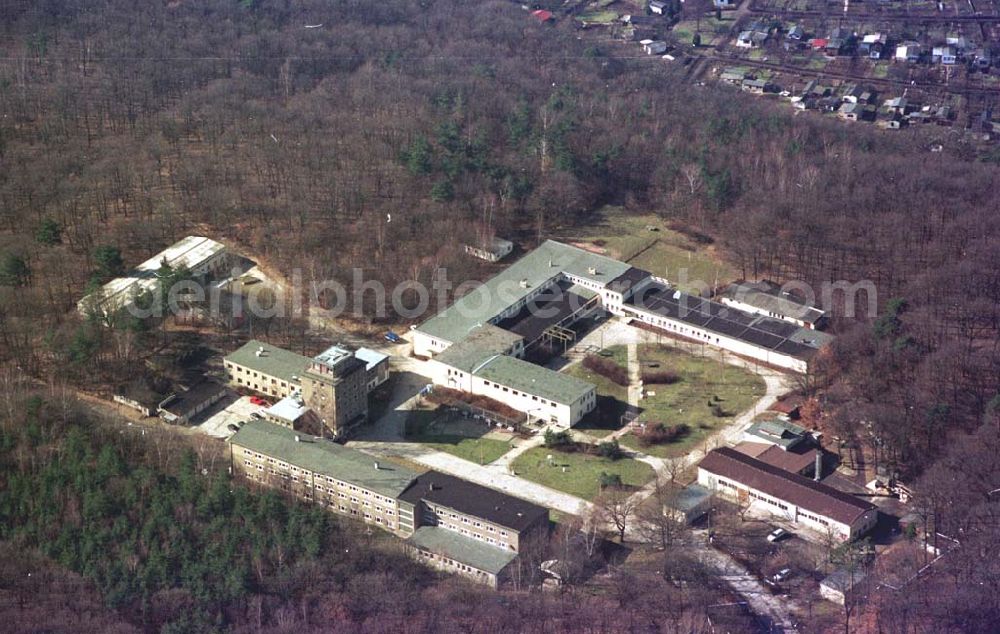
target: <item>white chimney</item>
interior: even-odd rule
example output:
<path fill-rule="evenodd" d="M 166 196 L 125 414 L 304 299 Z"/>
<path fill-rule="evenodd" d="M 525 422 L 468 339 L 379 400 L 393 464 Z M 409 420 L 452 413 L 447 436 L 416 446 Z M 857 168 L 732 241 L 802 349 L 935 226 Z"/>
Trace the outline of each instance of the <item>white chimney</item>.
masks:
<path fill-rule="evenodd" d="M 529 287 L 529 284 L 527 279 L 522 279 L 520 282 L 520 287 L 525 289 Z"/>
<path fill-rule="evenodd" d="M 375 470 L 379 470 L 379 464 L 377 460 L 376 462 L 375 460 L 374 465 Z"/>
<path fill-rule="evenodd" d="M 295 442 L 301 442 L 301 438 L 300 437 L 297 433 L 295 436 Z"/>
<path fill-rule="evenodd" d="M 597 270 L 596 267 L 589 267 L 588 269 L 588 273 L 592 275 L 596 275 L 597 274 Z"/>
<path fill-rule="evenodd" d="M 814 475 L 814 481 L 820 481 L 822 473 L 822 452 L 817 451 L 815 458 Z"/>

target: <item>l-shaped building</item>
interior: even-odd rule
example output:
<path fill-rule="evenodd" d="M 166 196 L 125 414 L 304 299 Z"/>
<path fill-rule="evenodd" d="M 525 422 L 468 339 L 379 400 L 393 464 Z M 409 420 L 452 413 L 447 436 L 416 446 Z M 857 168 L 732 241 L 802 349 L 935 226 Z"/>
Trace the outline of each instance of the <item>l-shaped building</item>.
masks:
<path fill-rule="evenodd" d="M 408 551 L 417 559 L 432 566 L 496 588 L 513 575 L 518 558 L 535 544 L 541 544 L 548 534 L 549 516 L 546 508 L 455 477 L 432 471 L 420 473 L 344 446 L 330 440 L 301 434 L 291 429 L 265 421 L 249 421 L 229 441 L 232 470 L 258 484 L 282 490 L 298 498 L 387 531 L 405 540 Z"/>

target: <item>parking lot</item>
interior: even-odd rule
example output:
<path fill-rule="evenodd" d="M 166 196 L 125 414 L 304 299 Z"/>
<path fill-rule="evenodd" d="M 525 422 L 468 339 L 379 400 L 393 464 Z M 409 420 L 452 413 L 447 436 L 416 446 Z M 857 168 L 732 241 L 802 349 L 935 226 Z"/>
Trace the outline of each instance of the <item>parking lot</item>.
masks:
<path fill-rule="evenodd" d="M 227 427 L 231 424 L 238 425 L 249 420 L 251 413 L 260 411 L 265 408 L 252 404 L 249 396 L 239 397 L 235 394 L 230 397 L 225 398 L 208 412 L 205 420 L 196 426 L 198 430 L 211 436 L 224 439 L 232 436 L 234 432 Z"/>

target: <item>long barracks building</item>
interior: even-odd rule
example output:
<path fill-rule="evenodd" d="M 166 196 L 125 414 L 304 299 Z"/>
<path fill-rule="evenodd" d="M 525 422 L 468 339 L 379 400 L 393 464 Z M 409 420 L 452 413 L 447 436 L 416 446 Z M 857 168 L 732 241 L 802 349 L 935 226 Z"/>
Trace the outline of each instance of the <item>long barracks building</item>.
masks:
<path fill-rule="evenodd" d="M 405 540 L 408 551 L 416 558 L 429 565 L 496 588 L 510 578 L 522 553 L 548 536 L 548 511 L 543 507 L 461 479 L 432 471 L 420 473 L 321 438 L 303 435 L 282 426 L 263 421 L 249 421 L 229 440 L 232 471 L 260 485 L 280 489 L 301 499 L 387 531 Z"/>

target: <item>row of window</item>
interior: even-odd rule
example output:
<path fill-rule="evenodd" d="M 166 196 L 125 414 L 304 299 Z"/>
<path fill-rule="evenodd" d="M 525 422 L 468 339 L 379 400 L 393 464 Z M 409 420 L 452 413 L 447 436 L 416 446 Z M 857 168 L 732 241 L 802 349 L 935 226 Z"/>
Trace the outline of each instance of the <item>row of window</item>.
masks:
<path fill-rule="evenodd" d="M 486 577 L 487 573 L 486 573 L 477 569 L 445 557 L 436 555 L 426 551 L 420 550 L 419 553 L 421 557 L 431 560 L 438 560 L 443 564 L 461 571 Z"/>

